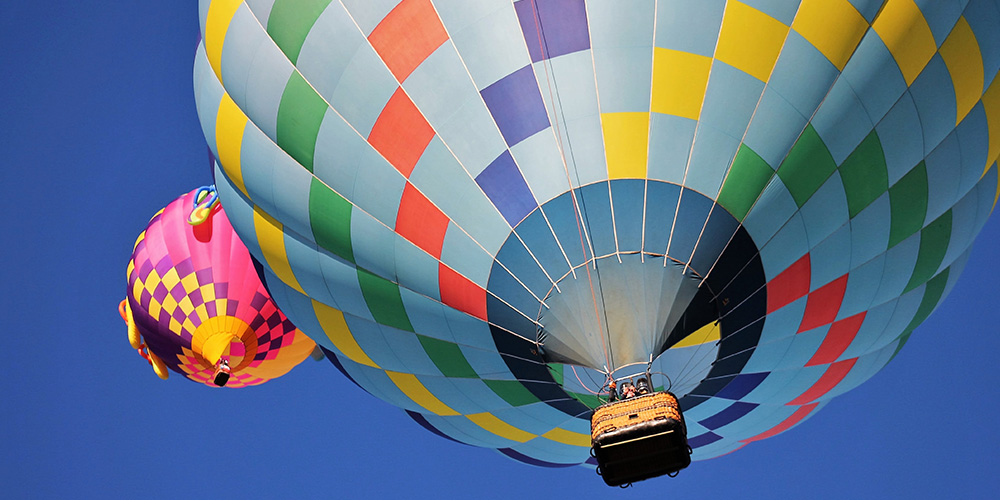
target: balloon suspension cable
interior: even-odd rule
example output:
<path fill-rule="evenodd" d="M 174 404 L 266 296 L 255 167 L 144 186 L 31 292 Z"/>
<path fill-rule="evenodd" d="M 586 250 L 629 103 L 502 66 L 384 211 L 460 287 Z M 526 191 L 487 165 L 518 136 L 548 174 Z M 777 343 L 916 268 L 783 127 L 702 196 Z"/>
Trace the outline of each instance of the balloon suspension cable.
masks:
<path fill-rule="evenodd" d="M 582 255 L 586 258 L 587 254 L 583 225 L 588 225 L 587 220 L 583 220 L 582 212 L 578 204 L 565 152 L 565 148 L 562 143 L 562 137 L 559 131 L 559 114 L 557 106 L 561 112 L 561 104 L 557 104 L 557 90 L 546 64 L 543 60 L 542 67 L 545 72 L 547 83 L 549 87 L 549 98 L 552 111 L 553 127 L 559 147 L 559 152 L 568 184 L 570 188 L 569 192 L 572 200 L 577 227 L 580 238 Z M 605 371 L 612 363 L 613 355 L 610 344 L 610 329 L 607 324 L 607 317 L 602 321 L 590 269 L 589 265 L 585 264 L 586 273 L 592 299 L 599 336 L 601 340 L 603 353 L 607 364 Z M 530 0 L 538 42 L 538 47 L 541 54 L 545 54 L 547 51 L 537 8 L 534 0 Z M 603 291 L 601 298 L 602 307 L 604 304 Z M 596 257 L 593 262 L 596 271 Z M 607 334 L 608 340 L 604 339 Z"/>
<path fill-rule="evenodd" d="M 195 193 L 193 204 L 193 208 L 188 218 L 188 223 L 195 226 L 199 225 L 208 220 L 215 209 L 219 204 L 219 199 L 218 194 L 214 185 L 206 185 L 198 188 Z"/>

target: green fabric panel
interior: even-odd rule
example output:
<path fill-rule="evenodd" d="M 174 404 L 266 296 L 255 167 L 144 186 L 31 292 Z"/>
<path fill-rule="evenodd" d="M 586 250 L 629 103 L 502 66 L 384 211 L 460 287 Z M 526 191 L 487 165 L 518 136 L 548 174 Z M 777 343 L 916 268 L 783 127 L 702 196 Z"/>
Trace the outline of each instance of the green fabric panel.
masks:
<path fill-rule="evenodd" d="M 358 267 L 357 272 L 363 296 L 376 322 L 380 324 L 412 332 L 413 328 L 405 311 L 399 290 L 398 285 Z"/>
<path fill-rule="evenodd" d="M 547 366 L 556 383 L 563 386 L 564 376 L 564 371 L 565 365 L 557 363 L 548 363 Z"/>
<path fill-rule="evenodd" d="M 518 381 L 494 380 L 484 380 L 485 383 L 499 396 L 512 406 L 521 406 L 534 403 L 541 401 Z"/>
<path fill-rule="evenodd" d="M 952 229 L 952 212 L 949 210 L 921 230 L 920 245 L 918 256 L 911 278 L 903 292 L 909 291 L 926 282 L 933 277 L 941 264 L 949 246 Z"/>
<path fill-rule="evenodd" d="M 836 165 L 831 154 L 811 124 L 804 130 L 779 168 L 777 173 L 791 194 L 797 205 L 801 208 L 805 203 L 822 185 L 836 169 Z"/>
<path fill-rule="evenodd" d="M 295 64 L 305 39 L 318 18 L 332 0 L 276 0 L 270 13 L 266 29 L 269 35 L 287 57 Z"/>
<path fill-rule="evenodd" d="M 885 192 L 888 188 L 888 173 L 883 150 L 879 139 L 874 129 L 847 158 L 839 168 L 844 186 L 847 199 L 850 217 L 854 217 Z"/>
<path fill-rule="evenodd" d="M 319 129 L 328 107 L 326 103 L 304 79 L 298 71 L 292 71 L 281 98 L 277 115 L 276 133 L 278 145 L 297 161 L 311 172 L 313 168 L 313 157 Z"/>
<path fill-rule="evenodd" d="M 891 361 L 900 351 L 905 344 L 909 339 L 915 329 L 931 314 L 942 298 L 946 287 L 951 268 L 947 268 L 927 282 L 921 303 L 917 311 L 911 321 L 900 336 L 898 345 L 890 360 Z"/>
<path fill-rule="evenodd" d="M 468 362 L 458 345 L 454 343 L 432 338 L 418 334 L 417 336 L 424 350 L 430 358 L 442 373 L 445 377 L 466 378 L 478 378 L 478 375 Z"/>
<path fill-rule="evenodd" d="M 577 393 L 566 391 L 569 395 L 583 404 L 592 409 L 594 409 L 601 405 L 605 403 L 605 401 L 600 399 L 597 395 Z"/>
<path fill-rule="evenodd" d="M 310 185 L 309 204 L 310 223 L 314 239 L 320 246 L 341 257 L 353 263 L 354 259 L 350 230 L 352 207 L 350 203 L 317 179 L 313 178 Z"/>
<path fill-rule="evenodd" d="M 890 248 L 922 229 L 926 214 L 928 199 L 928 183 L 925 163 L 922 161 L 894 185 L 889 188 L 891 212 L 889 247 Z"/>
<path fill-rule="evenodd" d="M 764 189 L 774 173 L 773 169 L 755 152 L 743 143 L 738 151 L 719 197 L 717 201 L 739 221 L 743 220 Z"/>

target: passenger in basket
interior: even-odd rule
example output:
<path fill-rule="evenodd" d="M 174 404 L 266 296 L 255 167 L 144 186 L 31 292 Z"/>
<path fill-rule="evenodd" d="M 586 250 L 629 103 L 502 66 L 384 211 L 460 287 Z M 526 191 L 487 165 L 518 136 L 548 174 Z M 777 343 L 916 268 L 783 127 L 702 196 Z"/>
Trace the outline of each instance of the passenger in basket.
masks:
<path fill-rule="evenodd" d="M 644 395 L 649 393 L 650 391 L 649 383 L 645 377 L 637 379 L 636 386 L 638 395 Z"/>
<path fill-rule="evenodd" d="M 622 398 L 627 399 L 634 397 L 636 394 L 636 389 L 634 385 L 630 382 L 626 382 L 622 384 Z"/>

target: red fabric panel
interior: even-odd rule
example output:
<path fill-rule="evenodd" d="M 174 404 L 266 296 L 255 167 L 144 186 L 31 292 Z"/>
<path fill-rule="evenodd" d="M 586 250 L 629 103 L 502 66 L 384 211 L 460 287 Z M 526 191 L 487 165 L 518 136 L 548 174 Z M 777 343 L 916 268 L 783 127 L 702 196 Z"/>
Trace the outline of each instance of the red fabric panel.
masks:
<path fill-rule="evenodd" d="M 798 333 L 832 323 L 836 318 L 845 294 L 848 277 L 846 274 L 841 277 L 823 286 L 809 294 L 805 311 Z"/>
<path fill-rule="evenodd" d="M 402 89 L 398 88 L 383 109 L 376 121 L 367 141 L 378 151 L 400 172 L 408 178 L 420 157 L 434 135 L 434 131 L 420 112 Z"/>
<path fill-rule="evenodd" d="M 856 363 L 857 358 L 852 358 L 831 364 L 825 372 L 816 383 L 801 395 L 788 403 L 788 405 L 802 405 L 814 401 L 827 393 L 843 380 Z"/>
<path fill-rule="evenodd" d="M 407 183 L 401 198 L 395 229 L 397 233 L 436 258 L 440 260 L 444 237 L 448 227 L 449 219 L 421 193 L 411 184 Z"/>
<path fill-rule="evenodd" d="M 439 282 L 441 301 L 452 308 L 462 311 L 487 321 L 486 290 L 482 288 L 442 263 L 439 267 Z"/>
<path fill-rule="evenodd" d="M 809 293 L 811 270 L 810 255 L 806 254 L 773 279 L 767 285 L 767 315 Z"/>
<path fill-rule="evenodd" d="M 742 441 L 746 443 L 757 441 L 769 438 L 781 433 L 789 429 L 801 421 L 813 411 L 818 405 L 814 403 L 800 407 L 789 417 L 773 428 L 752 438 Z"/>
<path fill-rule="evenodd" d="M 822 364 L 832 363 L 836 361 L 838 357 L 842 355 L 856 336 L 866 316 L 866 311 L 856 315 L 834 322 L 827 334 L 823 342 L 814 355 L 805 366 L 812 366 Z"/>
<path fill-rule="evenodd" d="M 370 43 L 400 83 L 404 81 L 433 51 L 447 40 L 448 36 L 430 0 L 403 0 L 380 22 L 368 37 Z"/>

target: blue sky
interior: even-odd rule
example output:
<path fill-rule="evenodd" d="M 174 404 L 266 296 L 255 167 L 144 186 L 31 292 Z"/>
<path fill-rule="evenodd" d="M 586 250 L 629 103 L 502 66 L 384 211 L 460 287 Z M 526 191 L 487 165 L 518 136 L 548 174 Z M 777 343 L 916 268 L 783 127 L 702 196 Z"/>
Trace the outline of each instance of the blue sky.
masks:
<path fill-rule="evenodd" d="M 424 431 L 399 410 L 364 393 L 325 362 L 307 361 L 288 375 L 256 389 L 212 390 L 176 376 L 161 382 L 130 347 L 116 306 L 125 294 L 125 269 L 133 243 L 151 215 L 178 195 L 210 181 L 207 151 L 194 107 L 191 70 L 198 36 L 197 2 L 80 2 L 3 2 L 0 6 L 0 36 L 3 46 L 0 211 L 4 218 L 0 296 L 7 327 L 0 393 L 0 489 L 7 498 L 205 497 L 222 495 L 237 498 L 390 497 L 533 498 L 665 496 L 691 498 L 970 498 L 994 496 L 1000 480 L 995 473 L 1000 431 L 994 423 L 999 407 L 995 358 L 1000 346 L 996 321 L 996 253 L 1000 224 L 994 217 L 980 235 L 962 280 L 890 365 L 861 387 L 840 397 L 796 429 L 717 459 L 695 463 L 677 478 L 646 481 L 628 490 L 608 489 L 591 469 L 549 470 L 522 465 L 492 451 L 454 444 Z"/>

